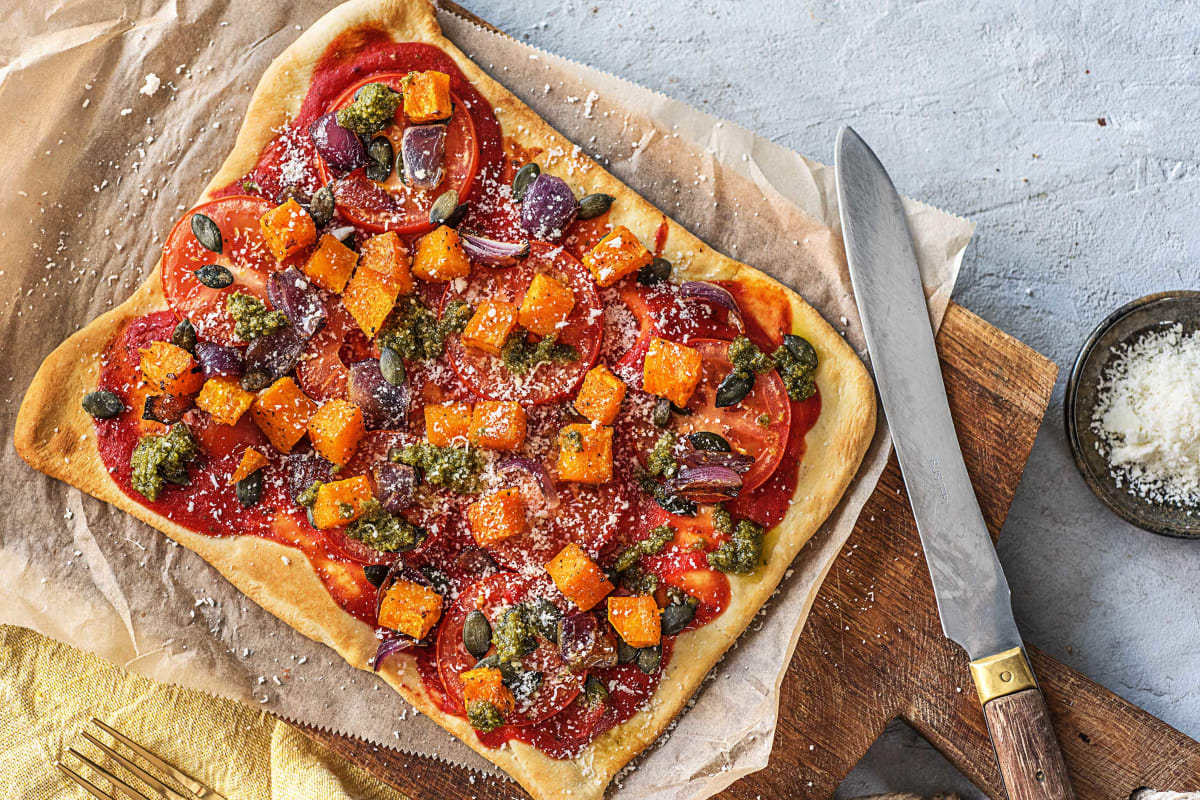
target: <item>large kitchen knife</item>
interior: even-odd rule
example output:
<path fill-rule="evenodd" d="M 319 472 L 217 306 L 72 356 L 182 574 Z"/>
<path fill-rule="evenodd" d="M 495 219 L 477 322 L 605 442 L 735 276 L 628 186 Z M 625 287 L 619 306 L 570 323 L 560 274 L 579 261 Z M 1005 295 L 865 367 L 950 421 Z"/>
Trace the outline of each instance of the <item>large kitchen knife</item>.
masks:
<path fill-rule="evenodd" d="M 1068 800 L 1075 797 L 1054 731 L 1012 615 L 1009 590 L 966 471 L 949 410 L 913 245 L 900 199 L 885 169 L 865 142 L 848 126 L 839 132 L 836 149 L 837 192 L 851 278 L 877 383 L 929 567 L 944 634 L 966 650 L 1009 800 Z"/>

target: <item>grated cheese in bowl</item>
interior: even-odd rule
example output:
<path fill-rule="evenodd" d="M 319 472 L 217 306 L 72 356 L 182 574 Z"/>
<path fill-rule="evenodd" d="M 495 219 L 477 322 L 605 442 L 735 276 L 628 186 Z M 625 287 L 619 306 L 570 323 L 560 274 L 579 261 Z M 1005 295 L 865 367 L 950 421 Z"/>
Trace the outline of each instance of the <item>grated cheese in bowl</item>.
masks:
<path fill-rule="evenodd" d="M 1109 465 L 1116 484 L 1149 501 L 1186 507 L 1200 505 L 1200 331 L 1184 334 L 1181 324 L 1143 334 L 1132 343 L 1113 348 L 1114 358 L 1103 373 L 1090 426 L 1098 439 L 1096 446 Z"/>

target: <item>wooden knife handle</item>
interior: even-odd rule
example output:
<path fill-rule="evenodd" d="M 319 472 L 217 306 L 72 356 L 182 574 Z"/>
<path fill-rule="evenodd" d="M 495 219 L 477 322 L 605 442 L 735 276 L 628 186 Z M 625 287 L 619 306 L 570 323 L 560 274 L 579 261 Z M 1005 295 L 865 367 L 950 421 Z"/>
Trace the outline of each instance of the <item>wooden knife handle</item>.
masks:
<path fill-rule="evenodd" d="M 1061 751 L 1051 724 L 1046 704 L 1040 689 L 1031 688 L 990 700 L 983 708 L 999 767 L 1009 800 L 1074 800 L 1075 796 Z"/>

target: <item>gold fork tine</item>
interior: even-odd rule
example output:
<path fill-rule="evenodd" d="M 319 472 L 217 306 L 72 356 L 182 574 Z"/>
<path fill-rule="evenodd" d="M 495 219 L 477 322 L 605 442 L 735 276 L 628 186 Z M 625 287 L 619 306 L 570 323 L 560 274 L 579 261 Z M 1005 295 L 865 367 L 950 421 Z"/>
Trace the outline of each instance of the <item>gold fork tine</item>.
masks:
<path fill-rule="evenodd" d="M 68 751 L 78 759 L 88 765 L 94 770 L 104 776 L 122 794 L 134 800 L 150 800 L 146 796 L 116 775 L 110 770 L 103 767 L 74 748 L 68 748 Z"/>
<path fill-rule="evenodd" d="M 113 796 L 105 792 L 97 787 L 85 778 L 75 772 L 60 761 L 53 762 L 57 768 L 73 781 L 79 785 L 99 800 L 116 800 Z"/>
<path fill-rule="evenodd" d="M 189 800 L 129 759 L 85 730 L 81 735 L 98 747 L 144 782 L 154 788 L 161 796 L 170 800 Z"/>
<path fill-rule="evenodd" d="M 92 718 L 91 722 L 147 761 L 166 773 L 177 782 L 184 786 L 200 800 L 226 800 L 223 796 L 185 773 L 102 721 L 96 718 Z M 112 750 L 105 748 L 111 754 L 116 755 Z"/>

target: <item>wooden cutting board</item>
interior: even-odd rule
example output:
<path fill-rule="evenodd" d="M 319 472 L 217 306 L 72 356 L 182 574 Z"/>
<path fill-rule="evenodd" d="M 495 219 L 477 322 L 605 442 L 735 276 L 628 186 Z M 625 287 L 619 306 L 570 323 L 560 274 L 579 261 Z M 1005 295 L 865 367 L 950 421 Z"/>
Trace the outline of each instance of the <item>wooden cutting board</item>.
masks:
<path fill-rule="evenodd" d="M 891 720 L 901 717 L 915 727 L 991 798 L 1005 797 L 963 652 L 941 634 L 925 560 L 894 455 L 848 542 L 820 590 L 783 684 L 774 749 L 768 767 L 734 784 L 722 797 L 750 800 L 757 798 L 828 798 Z M 999 533 L 1051 395 L 1057 370 L 1052 362 L 959 306 L 951 304 L 937 339 L 950 405 L 969 472 L 993 538 Z M 1138 787 L 1200 791 L 1200 744 L 1030 646 L 1033 663 L 1046 697 L 1080 800 L 1126 800 Z M 305 728 L 305 732 L 413 798 L 496 800 L 524 795 L 511 781 L 469 781 L 470 772 L 433 760 L 384 749 L 357 740 Z"/>

